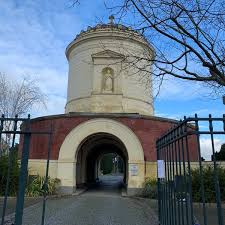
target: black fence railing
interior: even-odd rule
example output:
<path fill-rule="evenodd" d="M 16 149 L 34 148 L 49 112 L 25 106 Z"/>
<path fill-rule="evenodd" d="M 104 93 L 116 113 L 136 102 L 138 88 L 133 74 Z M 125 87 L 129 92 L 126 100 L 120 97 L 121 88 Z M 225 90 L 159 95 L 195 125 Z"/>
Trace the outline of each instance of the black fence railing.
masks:
<path fill-rule="evenodd" d="M 30 121 L 30 115 L 26 118 L 19 118 L 16 115 L 15 118 L 5 118 L 3 114 L 0 118 L 0 165 L 2 169 L 0 172 L 0 200 L 1 198 L 0 207 L 0 224 L 2 225 L 9 224 L 22 225 L 23 213 L 26 187 L 28 175 L 28 166 L 29 152 L 32 135 L 47 135 L 49 139 L 48 146 L 48 155 L 46 169 L 45 179 L 43 187 L 43 208 L 41 222 L 42 225 L 44 224 L 45 210 L 47 192 L 48 177 L 49 163 L 51 148 L 51 131 L 32 131 Z M 10 221 L 6 218 L 8 202 L 8 197 L 12 195 L 16 197 L 16 206 L 11 215 L 13 214 L 12 219 L 10 216 Z M 19 163 L 17 169 L 19 174 L 15 178 L 15 164 Z M 17 159 L 19 150 L 21 155 Z M 16 182 L 19 185 L 15 185 Z"/>
<path fill-rule="evenodd" d="M 199 224 L 210 225 L 224 225 L 225 213 L 225 159 L 223 153 L 225 150 L 225 124 L 225 115 L 221 118 L 213 118 L 210 114 L 208 118 L 200 118 L 196 115 L 192 118 L 186 118 L 171 129 L 157 141 L 158 178 L 158 190 L 159 202 L 158 200 L 159 220 L 161 225 L 195 225 Z"/>

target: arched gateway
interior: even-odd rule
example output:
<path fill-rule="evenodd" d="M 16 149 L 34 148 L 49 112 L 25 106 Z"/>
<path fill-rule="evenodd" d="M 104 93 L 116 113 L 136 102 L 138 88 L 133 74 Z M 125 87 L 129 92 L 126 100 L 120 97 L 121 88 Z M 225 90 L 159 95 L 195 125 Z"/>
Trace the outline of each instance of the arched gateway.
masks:
<path fill-rule="evenodd" d="M 126 180 L 128 191 L 131 192 L 136 191 L 136 189 L 141 188 L 143 184 L 145 176 L 144 171 L 144 153 L 140 141 L 131 129 L 119 122 L 109 119 L 93 119 L 82 123 L 71 131 L 66 137 L 60 149 L 58 161 L 58 170 L 57 175 L 61 182 L 61 192 L 66 193 L 73 193 L 77 184 L 86 183 L 88 178 L 87 175 L 87 158 L 88 154 L 92 154 L 93 157 L 96 156 L 96 162 L 98 157 L 104 154 L 104 149 L 97 150 L 96 146 L 107 145 L 109 150 L 109 145 L 115 148 L 110 150 L 120 154 L 124 161 L 126 166 Z M 136 174 L 131 174 L 130 171 L 134 165 L 137 170 Z M 89 142 L 83 149 L 85 142 Z M 83 151 L 82 157 L 78 154 Z M 76 172 L 78 168 L 79 173 Z"/>

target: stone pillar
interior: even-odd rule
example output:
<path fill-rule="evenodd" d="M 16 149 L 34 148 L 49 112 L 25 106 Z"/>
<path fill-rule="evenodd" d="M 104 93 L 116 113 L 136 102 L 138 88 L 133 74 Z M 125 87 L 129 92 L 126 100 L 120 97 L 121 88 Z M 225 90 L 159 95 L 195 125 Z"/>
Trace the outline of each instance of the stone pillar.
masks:
<path fill-rule="evenodd" d="M 143 190 L 145 178 L 145 162 L 143 161 L 129 161 L 128 164 L 128 179 L 127 194 L 130 195 L 140 195 Z"/>
<path fill-rule="evenodd" d="M 59 192 L 62 194 L 71 194 L 75 192 L 76 188 L 76 162 L 67 161 L 67 162 L 58 161 L 58 178 L 59 178 L 61 182 Z M 66 174 L 67 176 L 64 175 Z"/>

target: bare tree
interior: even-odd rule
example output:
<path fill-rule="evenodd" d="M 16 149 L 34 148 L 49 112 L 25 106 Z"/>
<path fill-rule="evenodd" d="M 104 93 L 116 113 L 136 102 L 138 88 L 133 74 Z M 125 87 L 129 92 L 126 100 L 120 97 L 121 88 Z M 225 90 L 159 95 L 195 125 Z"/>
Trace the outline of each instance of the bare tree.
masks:
<path fill-rule="evenodd" d="M 15 115 L 22 116 L 31 110 L 34 105 L 40 105 L 40 104 L 45 106 L 45 96 L 40 89 L 35 81 L 31 79 L 27 78 L 23 78 L 21 82 L 9 80 L 7 76 L 5 74 L 1 73 L 0 74 L 0 114 L 4 114 L 6 118 L 7 117 L 14 117 Z"/>
<path fill-rule="evenodd" d="M 4 114 L 5 117 L 15 117 L 16 115 L 20 116 L 24 115 L 31 110 L 34 105 L 40 105 L 40 104 L 45 106 L 45 96 L 42 92 L 38 86 L 35 81 L 28 78 L 23 78 L 21 82 L 15 81 L 10 80 L 4 73 L 0 73 L 0 114 Z M 11 142 L 12 136 L 9 134 L 7 134 L 3 137 L 1 134 L 0 147 L 0 155 L 8 152 L 9 148 L 12 144 Z M 7 131 L 13 128 L 13 121 L 8 121 L 3 123 L 3 129 Z"/>
<path fill-rule="evenodd" d="M 154 46 L 155 52 L 155 58 L 149 57 L 139 59 L 138 55 L 135 60 L 145 60 L 154 63 L 153 75 L 154 75 L 162 80 L 166 76 L 170 75 L 177 78 L 194 81 L 200 81 L 212 87 L 214 91 L 224 92 L 225 80 L 225 0 L 122 0 L 107 5 L 119 18 L 125 21 L 130 21 L 130 25 L 136 30 L 142 33 L 150 42 Z"/>

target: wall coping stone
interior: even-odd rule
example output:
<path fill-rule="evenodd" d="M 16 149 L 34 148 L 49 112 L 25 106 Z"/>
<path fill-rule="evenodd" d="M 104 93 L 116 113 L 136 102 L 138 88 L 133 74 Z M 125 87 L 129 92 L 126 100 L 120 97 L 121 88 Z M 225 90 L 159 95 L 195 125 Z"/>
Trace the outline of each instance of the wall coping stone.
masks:
<path fill-rule="evenodd" d="M 32 122 L 47 120 L 53 119 L 68 118 L 84 117 L 97 118 L 121 118 L 136 119 L 140 119 L 153 120 L 157 121 L 168 122 L 176 124 L 180 122 L 179 121 L 174 119 L 166 118 L 155 116 L 141 115 L 137 113 L 101 113 L 83 112 L 71 112 L 73 113 L 62 114 L 52 115 L 39 117 L 31 119 Z"/>

